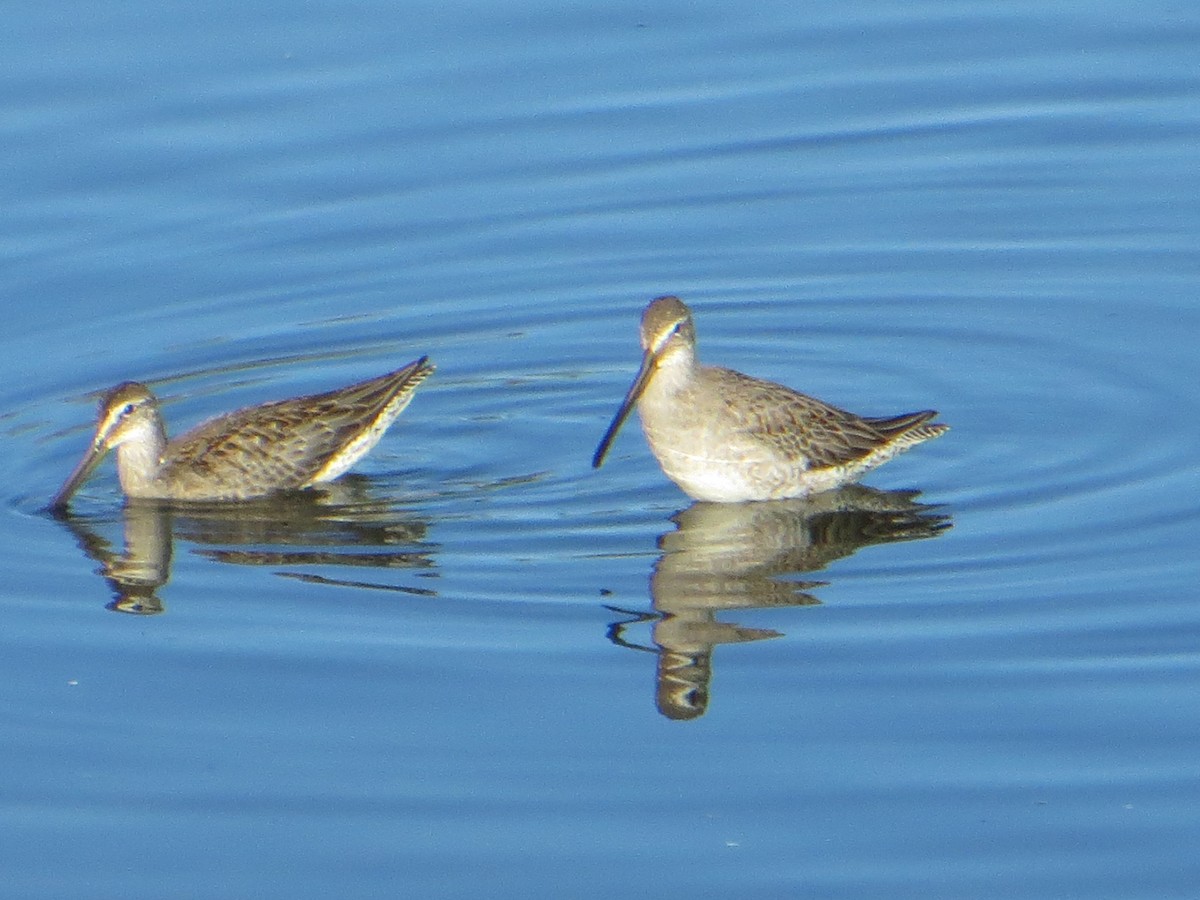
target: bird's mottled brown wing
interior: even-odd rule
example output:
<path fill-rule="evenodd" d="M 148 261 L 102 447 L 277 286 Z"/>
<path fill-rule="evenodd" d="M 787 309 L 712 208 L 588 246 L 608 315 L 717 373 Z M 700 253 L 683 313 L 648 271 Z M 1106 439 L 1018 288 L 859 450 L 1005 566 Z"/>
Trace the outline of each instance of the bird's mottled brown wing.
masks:
<path fill-rule="evenodd" d="M 167 462 L 172 478 L 230 485 L 230 496 L 241 493 L 237 486 L 254 485 L 278 489 L 301 488 L 341 450 L 367 428 L 395 398 L 409 393 L 434 370 L 423 358 L 401 369 L 374 379 L 326 393 L 268 403 L 240 410 L 209 420 L 170 444 Z"/>
<path fill-rule="evenodd" d="M 846 464 L 862 458 L 886 442 L 887 438 L 863 418 L 776 383 L 751 377 L 732 370 L 712 367 L 705 369 L 705 375 L 716 379 L 722 397 L 727 397 L 731 414 L 743 424 L 742 430 L 775 449 L 780 454 L 792 459 L 805 458 L 812 469 Z"/>
<path fill-rule="evenodd" d="M 181 480 L 195 480 L 212 484 L 269 486 L 273 489 L 299 488 L 341 446 L 339 439 L 346 429 L 345 425 L 338 427 L 322 418 L 309 418 L 300 414 L 306 412 L 322 415 L 319 407 L 296 408 L 294 400 L 234 412 L 206 422 L 171 446 L 167 461 L 169 477 Z"/>

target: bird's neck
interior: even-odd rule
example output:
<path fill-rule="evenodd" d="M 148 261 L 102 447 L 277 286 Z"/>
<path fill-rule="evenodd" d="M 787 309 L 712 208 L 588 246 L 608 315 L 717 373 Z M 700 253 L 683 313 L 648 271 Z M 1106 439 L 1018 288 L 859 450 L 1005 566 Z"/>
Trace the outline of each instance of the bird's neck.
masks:
<path fill-rule="evenodd" d="M 148 422 L 131 434 L 116 448 L 118 476 L 124 493 L 129 496 L 154 496 L 152 488 L 159 476 L 167 443 L 166 433 L 160 421 Z"/>
<path fill-rule="evenodd" d="M 658 361 L 657 370 L 647 388 L 647 393 L 653 391 L 660 396 L 669 396 L 677 393 L 687 387 L 694 378 L 697 365 L 694 353 L 689 347 L 679 347 L 672 350 Z"/>

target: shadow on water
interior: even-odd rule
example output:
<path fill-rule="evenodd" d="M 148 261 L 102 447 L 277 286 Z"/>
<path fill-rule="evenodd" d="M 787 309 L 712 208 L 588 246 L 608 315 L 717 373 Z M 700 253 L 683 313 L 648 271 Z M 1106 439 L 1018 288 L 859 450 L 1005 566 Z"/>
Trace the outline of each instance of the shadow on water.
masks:
<path fill-rule="evenodd" d="M 702 717 L 709 703 L 713 651 L 719 645 L 780 637 L 780 632 L 717 621 L 717 614 L 724 610 L 819 605 L 821 601 L 808 592 L 829 582 L 799 580 L 789 577 L 820 570 L 866 546 L 935 537 L 952 525 L 948 516 L 936 511 L 938 507 L 917 502 L 918 491 L 885 491 L 854 485 L 806 499 L 736 504 L 696 503 L 671 517 L 678 529 L 659 538 L 660 555 L 650 576 L 651 612 L 639 612 L 608 607 L 630 617 L 611 624 L 608 637 L 622 647 L 656 653 L 656 704 L 661 714 L 676 721 Z M 638 644 L 625 637 L 628 627 L 637 623 L 650 623 L 652 646 Z"/>
<path fill-rule="evenodd" d="M 341 567 L 365 569 L 433 569 L 435 549 L 423 544 L 429 523 L 397 511 L 390 503 L 370 496 L 367 478 L 347 476 L 321 489 L 289 493 L 237 504 L 200 504 L 128 499 L 116 519 L 78 516 L 64 510 L 53 515 L 73 534 L 82 550 L 101 565 L 98 571 L 114 595 L 107 609 L 143 616 L 166 611 L 158 592 L 169 582 L 175 540 L 202 546 L 196 554 L 227 564 L 274 567 Z M 279 576 L 312 582 L 432 596 L 436 591 L 363 579 L 333 578 L 312 571 L 276 571 Z M 120 541 L 105 535 L 119 525 Z"/>

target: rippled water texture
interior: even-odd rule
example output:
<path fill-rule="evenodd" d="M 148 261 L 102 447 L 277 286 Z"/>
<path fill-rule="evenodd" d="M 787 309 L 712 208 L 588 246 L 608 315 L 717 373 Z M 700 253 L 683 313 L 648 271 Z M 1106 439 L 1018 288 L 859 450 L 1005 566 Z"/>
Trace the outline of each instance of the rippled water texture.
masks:
<path fill-rule="evenodd" d="M 0 359 L 4 550 L 0 859 L 11 896 L 229 897 L 1186 897 L 1199 882 L 1197 502 L 1200 15 L 1188 4 L 915 4 L 591 6 L 275 6 L 253 2 L 199 7 L 27 5 L 6 14 L 0 290 L 7 318 Z M 786 384 L 867 416 L 935 407 L 952 428 L 843 491 L 803 503 L 694 505 L 664 477 L 632 420 L 598 472 L 589 459 L 638 365 L 637 318 L 651 296 L 676 292 L 694 309 L 701 358 Z M 230 508 L 122 502 L 111 461 L 81 491 L 68 517 L 41 511 L 88 444 L 99 393 L 130 378 L 156 390 L 173 434 L 241 405 L 322 391 L 382 373 L 427 352 L 439 367 L 379 446 L 345 478 L 323 490 Z"/>

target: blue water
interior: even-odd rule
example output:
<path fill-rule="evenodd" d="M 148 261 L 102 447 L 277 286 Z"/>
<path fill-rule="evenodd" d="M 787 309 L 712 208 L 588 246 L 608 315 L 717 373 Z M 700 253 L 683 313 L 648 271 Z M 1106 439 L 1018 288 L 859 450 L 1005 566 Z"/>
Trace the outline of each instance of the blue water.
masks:
<path fill-rule="evenodd" d="M 6 13 L 0 236 L 2 553 L 0 895 L 16 897 L 1017 897 L 1158 898 L 1195 896 L 1200 814 L 1196 565 L 1200 194 L 1200 13 L 1185 3 L 907 3 L 612 6 L 211 4 L 187 10 L 131 3 L 24 6 Z M 935 406 L 953 430 L 869 475 L 869 490 L 817 505 L 694 506 L 663 476 L 632 421 L 598 473 L 589 458 L 638 364 L 637 318 L 649 298 L 670 291 L 694 308 L 701 356 L 873 416 Z M 65 523 L 39 511 L 86 447 L 98 392 L 131 377 L 152 384 L 175 431 L 236 406 L 323 390 L 380 373 L 427 353 L 439 367 L 379 447 L 334 489 L 312 498 L 231 511 L 125 508 L 110 464 L 84 488 Z"/>

